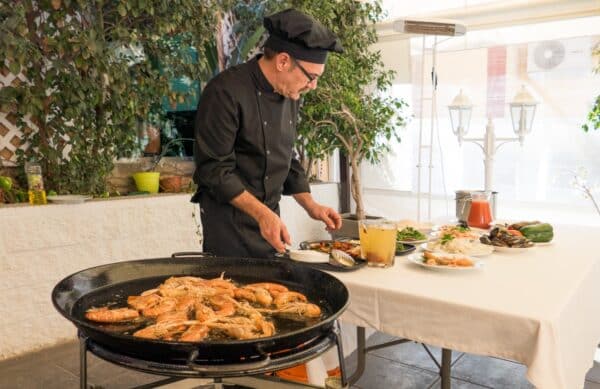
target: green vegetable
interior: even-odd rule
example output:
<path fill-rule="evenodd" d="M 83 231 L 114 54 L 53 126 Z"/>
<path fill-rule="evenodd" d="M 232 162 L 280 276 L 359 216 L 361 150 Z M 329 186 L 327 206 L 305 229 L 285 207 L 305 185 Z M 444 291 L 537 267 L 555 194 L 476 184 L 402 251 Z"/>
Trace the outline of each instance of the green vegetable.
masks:
<path fill-rule="evenodd" d="M 441 239 L 441 244 L 443 245 L 453 240 L 454 238 L 455 237 L 451 234 L 444 234 Z"/>
<path fill-rule="evenodd" d="M 15 194 L 17 203 L 27 202 L 28 200 L 28 193 L 22 190 L 18 190 Z"/>
<path fill-rule="evenodd" d="M 396 244 L 396 252 L 403 251 L 405 249 L 404 246 L 401 242 L 397 241 Z"/>
<path fill-rule="evenodd" d="M 427 239 L 425 235 L 419 231 L 411 227 L 407 227 L 402 230 L 397 232 L 397 240 L 406 241 L 415 241 Z"/>
<path fill-rule="evenodd" d="M 0 176 L 0 189 L 2 189 L 7 192 L 11 190 L 12 186 L 12 179 L 9 177 L 4 176 Z"/>
<path fill-rule="evenodd" d="M 534 242 L 538 242 L 539 243 L 544 242 L 548 242 L 552 240 L 554 235 L 552 225 L 545 223 L 540 223 L 536 224 L 526 225 L 518 230 L 528 239 Z"/>
<path fill-rule="evenodd" d="M 53 190 L 49 190 L 47 194 L 47 196 L 56 196 L 57 194 L 57 192 Z"/>

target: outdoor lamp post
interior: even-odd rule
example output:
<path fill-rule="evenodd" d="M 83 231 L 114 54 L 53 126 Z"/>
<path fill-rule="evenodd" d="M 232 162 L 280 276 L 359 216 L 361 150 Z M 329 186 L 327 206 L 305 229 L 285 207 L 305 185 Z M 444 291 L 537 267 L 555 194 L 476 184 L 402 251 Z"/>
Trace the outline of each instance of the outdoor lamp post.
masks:
<path fill-rule="evenodd" d="M 464 94 L 461 88 L 459 93 L 448 107 L 450 112 L 450 118 L 453 132 L 458 138 L 459 144 L 461 144 L 464 136 L 467 134 L 471 116 L 472 108 L 473 106 L 469 98 Z"/>
<path fill-rule="evenodd" d="M 472 110 L 472 105 L 469 98 L 461 90 L 448 107 L 451 119 L 452 130 L 457 137 L 460 145 L 464 141 L 473 143 L 480 147 L 484 154 L 485 178 L 485 191 L 492 191 L 493 165 L 495 155 L 498 149 L 503 145 L 510 142 L 519 141 L 522 146 L 524 137 L 531 132 L 534 115 L 538 104 L 523 85 L 511 103 L 509 103 L 511 114 L 513 129 L 517 137 L 496 137 L 493 124 L 491 117 L 488 117 L 485 134 L 483 138 L 465 138 L 467 133 Z"/>

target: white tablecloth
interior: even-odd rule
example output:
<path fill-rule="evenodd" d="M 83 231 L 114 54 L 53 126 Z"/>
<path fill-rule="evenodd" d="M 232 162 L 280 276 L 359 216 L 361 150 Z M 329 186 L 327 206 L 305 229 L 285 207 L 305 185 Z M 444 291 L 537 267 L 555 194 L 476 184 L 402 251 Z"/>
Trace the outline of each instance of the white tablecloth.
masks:
<path fill-rule="evenodd" d="M 528 380 L 538 388 L 559 388 L 570 389 L 583 387 L 586 373 L 593 364 L 593 358 L 600 334 L 600 230 L 587 227 L 555 226 L 555 238 L 551 245 L 535 247 L 525 252 L 513 254 L 495 253 L 485 258 L 485 268 L 466 271 L 439 271 L 423 268 L 407 261 L 405 257 L 397 257 L 395 266 L 388 269 L 366 268 L 347 273 L 334 273 L 350 290 L 350 306 L 341 319 L 356 325 L 373 328 L 386 333 L 436 346 L 469 353 L 507 358 L 526 364 Z"/>

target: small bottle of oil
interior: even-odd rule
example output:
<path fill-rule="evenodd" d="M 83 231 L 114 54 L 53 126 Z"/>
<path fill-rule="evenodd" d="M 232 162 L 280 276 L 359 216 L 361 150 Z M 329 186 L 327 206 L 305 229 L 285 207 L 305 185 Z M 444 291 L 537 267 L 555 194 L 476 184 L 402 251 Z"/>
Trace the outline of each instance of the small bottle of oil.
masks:
<path fill-rule="evenodd" d="M 42 170 L 40 164 L 35 162 L 27 162 L 25 165 L 25 172 L 27 177 L 28 187 L 28 191 L 29 203 L 32 205 L 42 205 L 47 203 L 46 194 L 44 187 L 42 174 Z"/>

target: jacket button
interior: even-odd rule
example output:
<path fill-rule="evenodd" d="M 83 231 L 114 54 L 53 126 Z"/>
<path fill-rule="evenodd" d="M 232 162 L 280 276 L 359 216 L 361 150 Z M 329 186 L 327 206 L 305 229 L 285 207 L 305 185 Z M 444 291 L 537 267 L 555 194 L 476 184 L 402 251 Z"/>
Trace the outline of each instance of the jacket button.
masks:
<path fill-rule="evenodd" d="M 270 155 L 271 151 L 270 150 L 266 150 L 266 154 L 269 155 Z"/>
<path fill-rule="evenodd" d="M 259 90 L 258 95 L 259 96 L 261 96 L 261 92 Z"/>
<path fill-rule="evenodd" d="M 265 176 L 265 180 L 269 180 L 269 176 L 267 176 L 269 175 Z"/>
<path fill-rule="evenodd" d="M 264 121 L 264 126 L 267 126 L 267 121 Z"/>

